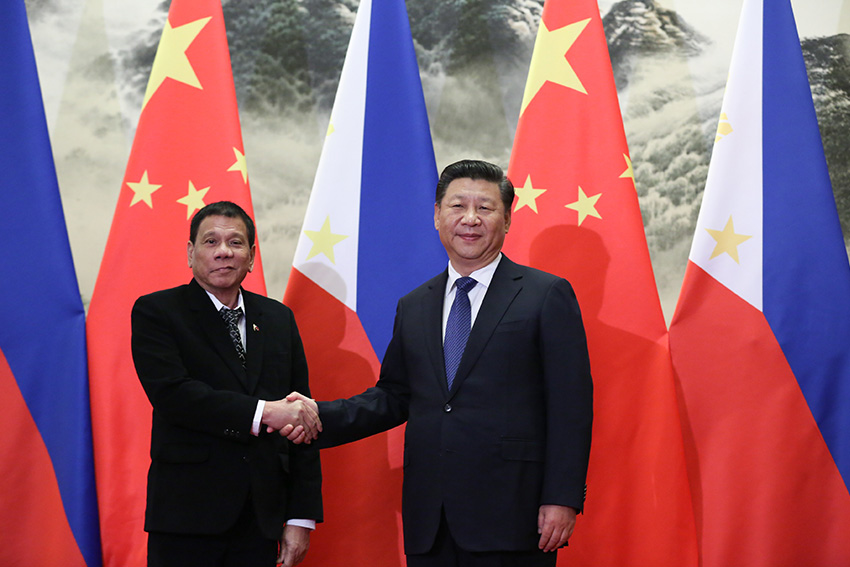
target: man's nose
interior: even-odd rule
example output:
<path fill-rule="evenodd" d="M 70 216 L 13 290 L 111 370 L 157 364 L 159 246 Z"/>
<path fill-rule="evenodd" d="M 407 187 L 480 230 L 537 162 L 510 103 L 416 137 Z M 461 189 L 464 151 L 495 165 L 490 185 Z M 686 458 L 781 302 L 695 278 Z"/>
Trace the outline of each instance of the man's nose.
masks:
<path fill-rule="evenodd" d="M 233 251 L 227 242 L 223 242 L 219 244 L 216 250 L 216 257 L 229 257 L 233 255 Z"/>
<path fill-rule="evenodd" d="M 469 207 L 465 209 L 462 221 L 464 224 L 468 224 L 473 225 L 478 223 L 479 219 L 478 212 L 476 207 Z"/>

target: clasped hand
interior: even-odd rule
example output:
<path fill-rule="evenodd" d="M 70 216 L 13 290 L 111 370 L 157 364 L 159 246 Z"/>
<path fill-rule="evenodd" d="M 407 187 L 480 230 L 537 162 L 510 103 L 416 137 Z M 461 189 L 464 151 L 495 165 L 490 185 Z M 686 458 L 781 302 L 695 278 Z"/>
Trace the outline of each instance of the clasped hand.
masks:
<path fill-rule="evenodd" d="M 284 399 L 266 402 L 263 410 L 262 423 L 270 433 L 276 431 L 294 443 L 310 443 L 317 438 L 322 429 L 322 425 L 318 413 L 318 407 L 315 401 L 294 391 Z"/>

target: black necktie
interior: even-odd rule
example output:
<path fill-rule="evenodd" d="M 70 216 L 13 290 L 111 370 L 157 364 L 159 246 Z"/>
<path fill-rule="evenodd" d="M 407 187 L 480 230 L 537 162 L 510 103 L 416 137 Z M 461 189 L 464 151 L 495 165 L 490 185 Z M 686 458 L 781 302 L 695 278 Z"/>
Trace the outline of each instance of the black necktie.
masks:
<path fill-rule="evenodd" d="M 471 330 L 471 305 L 467 293 L 478 283 L 472 277 L 461 277 L 456 282 L 456 294 L 447 321 L 444 343 L 444 354 L 448 387 L 451 388 Z"/>
<path fill-rule="evenodd" d="M 227 325 L 228 331 L 243 367 L 245 368 L 246 356 L 239 329 L 238 323 L 242 315 L 242 308 L 232 309 L 222 307 L 219 312 Z"/>

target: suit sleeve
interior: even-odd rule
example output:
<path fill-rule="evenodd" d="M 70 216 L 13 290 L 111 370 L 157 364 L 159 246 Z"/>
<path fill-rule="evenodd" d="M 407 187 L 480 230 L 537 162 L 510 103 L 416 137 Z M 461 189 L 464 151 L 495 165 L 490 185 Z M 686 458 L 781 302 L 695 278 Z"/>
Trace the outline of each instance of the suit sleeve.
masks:
<path fill-rule="evenodd" d="M 577 300 L 570 285 L 566 280 L 558 279 L 548 290 L 544 299 L 540 324 L 540 344 L 544 381 L 547 427 L 546 465 L 541 504 L 554 504 L 570 506 L 579 510 L 583 509 L 585 486 L 591 442 L 591 431 L 593 412 L 593 388 L 585 333 Z"/>
<path fill-rule="evenodd" d="M 251 437 L 250 433 L 258 398 L 230 390 L 213 388 L 210 384 L 192 376 L 186 366 L 176 336 L 183 331 L 176 329 L 177 323 L 160 304 L 148 295 L 137 300 L 131 314 L 132 336 L 131 344 L 134 363 L 141 383 L 156 413 L 172 425 L 234 440 L 248 441 Z"/>
<path fill-rule="evenodd" d="M 375 386 L 358 395 L 345 399 L 340 399 L 328 402 L 318 402 L 320 418 L 324 429 L 315 443 L 321 449 L 349 443 L 388 430 L 405 422 L 408 416 L 410 391 L 400 331 L 402 324 L 402 301 L 397 306 L 393 335 L 382 362 L 379 380 Z"/>

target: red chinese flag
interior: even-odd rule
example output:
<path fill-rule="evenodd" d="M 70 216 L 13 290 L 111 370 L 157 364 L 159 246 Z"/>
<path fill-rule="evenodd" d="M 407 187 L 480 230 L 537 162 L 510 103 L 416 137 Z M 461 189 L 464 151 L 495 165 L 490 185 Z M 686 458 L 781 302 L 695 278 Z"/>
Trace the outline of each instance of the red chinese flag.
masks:
<path fill-rule="evenodd" d="M 219 0 L 173 0 L 152 68 L 142 110 L 88 316 L 88 345 L 96 475 L 105 566 L 110 567 L 142 566 L 146 564 L 146 535 L 143 530 L 146 478 L 149 462 L 151 407 L 137 379 L 130 353 L 130 310 L 140 295 L 185 283 L 191 278 L 186 252 L 191 215 L 208 203 L 230 199 L 253 215 L 230 60 L 221 6 Z M 266 293 L 259 256 L 244 287 L 262 294 Z"/>
<path fill-rule="evenodd" d="M 549 0 L 544 6 L 508 173 L 518 192 L 505 251 L 511 259 L 566 277 L 576 289 L 587 333 L 594 387 L 594 423 L 585 514 L 579 518 L 570 546 L 561 552 L 560 565 L 657 566 L 681 567 L 697 564 L 696 536 L 666 329 L 653 276 L 603 27 L 596 0 Z"/>

